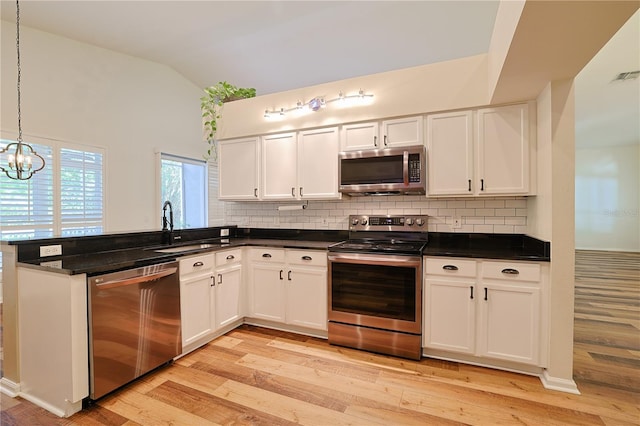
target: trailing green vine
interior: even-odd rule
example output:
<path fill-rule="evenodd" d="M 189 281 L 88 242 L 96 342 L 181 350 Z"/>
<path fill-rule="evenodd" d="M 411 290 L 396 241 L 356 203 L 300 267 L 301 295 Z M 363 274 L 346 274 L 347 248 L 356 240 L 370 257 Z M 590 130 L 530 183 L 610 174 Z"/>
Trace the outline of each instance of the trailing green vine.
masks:
<path fill-rule="evenodd" d="M 208 87 L 204 89 L 205 94 L 201 99 L 201 107 L 204 129 L 208 146 L 206 153 L 203 157 L 207 160 L 210 158 L 217 160 L 217 149 L 215 136 L 218 129 L 218 123 L 221 117 L 222 108 L 224 103 L 245 98 L 251 98 L 256 96 L 256 92 L 255 88 L 239 88 L 224 81 L 222 81 L 213 86 Z"/>

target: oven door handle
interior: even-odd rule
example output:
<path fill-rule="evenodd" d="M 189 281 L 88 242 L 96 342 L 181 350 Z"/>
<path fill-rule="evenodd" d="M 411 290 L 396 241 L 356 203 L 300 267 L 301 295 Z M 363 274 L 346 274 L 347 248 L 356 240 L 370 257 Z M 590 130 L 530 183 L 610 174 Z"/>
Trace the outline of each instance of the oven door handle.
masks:
<path fill-rule="evenodd" d="M 363 253 L 335 253 L 333 254 L 329 254 L 328 259 L 330 263 L 341 263 L 364 264 L 390 266 L 396 266 L 421 267 L 422 263 L 422 256 L 406 256 L 385 254 L 375 255 Z"/>

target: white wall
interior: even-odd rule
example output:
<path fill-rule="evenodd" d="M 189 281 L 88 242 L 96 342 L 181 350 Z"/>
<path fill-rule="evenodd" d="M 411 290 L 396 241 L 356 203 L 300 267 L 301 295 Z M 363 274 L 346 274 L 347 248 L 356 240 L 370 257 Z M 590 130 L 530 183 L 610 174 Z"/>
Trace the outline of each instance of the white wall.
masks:
<path fill-rule="evenodd" d="M 640 252 L 640 144 L 576 149 L 576 192 L 575 196 L 576 210 L 576 248 L 581 249 L 628 251 Z"/>
<path fill-rule="evenodd" d="M 487 55 L 483 54 L 459 59 L 343 80 L 232 102 L 224 105 L 223 117 L 219 123 L 217 138 L 223 139 L 323 126 L 439 111 L 469 108 L 487 105 L 489 101 L 487 82 Z M 265 109 L 276 110 L 295 107 L 297 101 L 307 102 L 314 97 L 324 96 L 328 99 L 337 97 L 339 92 L 350 94 L 358 93 L 359 88 L 374 95 L 372 104 L 350 108 L 340 108 L 335 104 L 329 104 L 324 110 L 299 117 L 289 114 L 281 122 L 263 118 Z"/>
<path fill-rule="evenodd" d="M 156 165 L 154 153 L 158 150 L 194 158 L 201 158 L 206 148 L 202 141 L 199 97 L 201 90 L 169 67 L 21 26 L 22 98 L 22 124 L 25 141 L 31 136 L 41 137 L 106 148 L 106 231 L 113 232 L 160 229 L 161 211 L 156 199 Z M 15 24 L 1 20 L 1 116 L 0 129 L 4 132 L 17 133 Z"/>

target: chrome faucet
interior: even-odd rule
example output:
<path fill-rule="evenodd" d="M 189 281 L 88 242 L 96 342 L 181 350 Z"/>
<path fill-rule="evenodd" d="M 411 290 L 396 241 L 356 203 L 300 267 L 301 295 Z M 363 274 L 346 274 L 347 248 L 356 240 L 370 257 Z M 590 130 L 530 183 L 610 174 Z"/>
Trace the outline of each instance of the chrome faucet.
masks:
<path fill-rule="evenodd" d="M 170 243 L 172 239 L 171 237 L 173 232 L 174 227 L 173 220 L 173 211 L 171 201 L 165 201 L 162 209 L 163 211 L 162 222 L 163 240 Z M 167 219 L 166 214 L 167 206 L 169 209 L 169 219 Z"/>

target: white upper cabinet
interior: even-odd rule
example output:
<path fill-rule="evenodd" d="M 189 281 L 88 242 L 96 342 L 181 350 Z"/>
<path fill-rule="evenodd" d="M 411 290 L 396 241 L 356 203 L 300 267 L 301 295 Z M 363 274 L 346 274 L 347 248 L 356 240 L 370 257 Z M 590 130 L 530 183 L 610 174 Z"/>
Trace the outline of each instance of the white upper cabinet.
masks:
<path fill-rule="evenodd" d="M 427 116 L 428 196 L 492 195 L 533 195 L 535 178 L 531 175 L 535 168 L 535 153 L 529 135 L 530 127 L 529 106 L 525 104 L 480 109 L 476 111 L 464 111 L 431 115 Z"/>
<path fill-rule="evenodd" d="M 478 131 L 477 142 L 478 151 L 476 156 L 477 168 L 477 175 L 480 181 L 479 193 L 488 195 L 505 194 L 528 194 L 530 185 L 529 117 L 527 104 L 481 109 L 477 112 Z"/>
<path fill-rule="evenodd" d="M 404 146 L 419 145 L 423 144 L 423 116 L 414 116 L 405 118 L 363 123 L 347 124 L 342 126 L 342 151 L 356 150 L 377 149 Z"/>
<path fill-rule="evenodd" d="M 219 182 L 219 198 L 225 200 L 259 200 L 259 170 L 260 148 L 259 137 L 250 138 L 220 141 L 218 148 Z"/>
<path fill-rule="evenodd" d="M 382 148 L 393 147 L 417 145 L 423 145 L 423 116 L 417 116 L 415 117 L 402 118 L 400 119 L 386 120 L 381 123 L 382 133 Z"/>
<path fill-rule="evenodd" d="M 297 197 L 297 141 L 295 132 L 264 136 L 262 138 L 262 199 L 267 200 L 295 200 Z"/>
<path fill-rule="evenodd" d="M 360 150 L 381 148 L 379 137 L 379 122 L 368 122 L 366 123 L 347 124 L 342 126 L 342 144 L 341 146 L 343 151 L 354 150 Z"/>
<path fill-rule="evenodd" d="M 427 116 L 427 150 L 428 194 L 433 196 L 438 195 L 472 195 L 473 163 L 473 111 L 462 111 L 449 113 L 435 114 Z"/>
<path fill-rule="evenodd" d="M 298 132 L 298 196 L 302 199 L 336 199 L 341 197 L 338 191 L 338 168 L 339 134 L 337 127 L 332 127 Z"/>
<path fill-rule="evenodd" d="M 304 131 L 264 136 L 262 140 L 262 199 L 267 200 L 334 199 L 341 198 L 338 189 L 338 167 L 339 135 L 337 127 L 331 127 Z"/>

